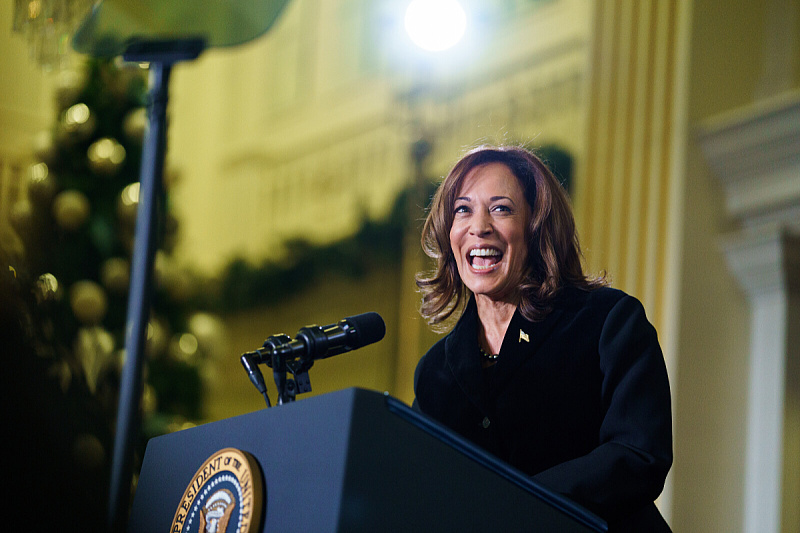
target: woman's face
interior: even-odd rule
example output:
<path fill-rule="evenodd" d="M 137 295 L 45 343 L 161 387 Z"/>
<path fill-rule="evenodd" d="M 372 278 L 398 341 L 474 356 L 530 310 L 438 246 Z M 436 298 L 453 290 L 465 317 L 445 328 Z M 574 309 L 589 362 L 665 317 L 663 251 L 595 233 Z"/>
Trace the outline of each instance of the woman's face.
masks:
<path fill-rule="evenodd" d="M 449 236 L 458 271 L 463 283 L 477 296 L 486 296 L 494 300 L 515 303 L 516 290 L 522 280 L 527 258 L 526 228 L 530 217 L 530 209 L 519 181 L 505 164 L 499 163 L 489 163 L 474 168 L 468 172 L 458 192 L 454 206 L 454 217 Z"/>

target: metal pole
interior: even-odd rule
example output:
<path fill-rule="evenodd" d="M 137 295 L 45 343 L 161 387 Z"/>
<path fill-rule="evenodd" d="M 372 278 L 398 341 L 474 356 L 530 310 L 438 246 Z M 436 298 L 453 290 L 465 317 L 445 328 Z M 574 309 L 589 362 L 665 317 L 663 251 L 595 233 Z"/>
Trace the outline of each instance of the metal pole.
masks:
<path fill-rule="evenodd" d="M 148 115 L 148 128 L 145 134 L 140 175 L 140 189 L 131 272 L 130 292 L 127 313 L 125 350 L 126 359 L 122 372 L 116 424 L 109 503 L 109 525 L 112 532 L 123 531 L 127 522 L 131 490 L 133 450 L 139 436 L 142 377 L 146 331 L 150 311 L 153 264 L 156 247 L 156 231 L 159 199 L 163 188 L 162 179 L 165 146 L 167 91 L 171 65 L 156 62 L 150 64 Z"/>

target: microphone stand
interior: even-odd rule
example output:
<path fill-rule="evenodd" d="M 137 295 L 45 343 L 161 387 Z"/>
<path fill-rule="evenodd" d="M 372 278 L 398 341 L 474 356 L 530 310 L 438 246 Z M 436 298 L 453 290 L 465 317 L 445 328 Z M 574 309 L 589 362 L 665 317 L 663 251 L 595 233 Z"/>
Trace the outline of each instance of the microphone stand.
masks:
<path fill-rule="evenodd" d="M 240 359 L 253 384 L 265 398 L 268 408 L 272 407 L 257 363 L 264 363 L 273 369 L 273 377 L 278 394 L 277 405 L 294 402 L 298 394 L 312 391 L 308 372 L 314 363 L 313 359 L 303 359 L 285 348 L 292 338 L 282 333 L 268 337 L 263 344 L 263 349 L 243 354 Z M 286 377 L 288 372 L 292 372 L 293 378 Z"/>
<path fill-rule="evenodd" d="M 153 265 L 156 246 L 156 226 L 159 204 L 163 197 L 163 169 L 166 133 L 166 112 L 168 97 L 168 84 L 172 66 L 176 63 L 197 58 L 206 46 L 202 39 L 175 40 L 134 42 L 128 46 L 122 57 L 128 62 L 149 62 L 148 124 L 144 141 L 140 174 L 140 189 L 131 272 L 130 292 L 127 311 L 125 348 L 126 360 L 122 370 L 112 463 L 108 523 L 111 532 L 123 531 L 127 520 L 131 488 L 133 449 L 138 438 L 146 326 L 149 319 Z"/>
<path fill-rule="evenodd" d="M 109 525 L 112 532 L 123 531 L 130 499 L 133 447 L 138 437 L 139 412 L 142 389 L 142 372 L 146 325 L 149 317 L 153 259 L 155 254 L 155 225 L 158 202 L 163 196 L 162 175 L 165 149 L 166 115 L 168 84 L 172 66 L 178 62 L 196 59 L 206 47 L 232 46 L 248 42 L 266 33 L 276 22 L 289 0 L 206 0 L 187 2 L 179 0 L 137 0 L 135 9 L 131 9 L 131 0 L 104 0 L 94 3 L 90 14 L 81 24 L 72 39 L 73 48 L 78 52 L 109 58 L 122 55 L 125 60 L 150 63 L 148 126 L 144 140 L 140 181 L 140 197 L 136 226 L 127 317 L 125 346 L 127 358 L 122 371 L 112 465 L 109 510 Z"/>
<path fill-rule="evenodd" d="M 240 360 L 250 380 L 267 401 L 267 407 L 271 407 L 262 375 L 257 365 L 264 362 L 273 369 L 273 375 L 278 391 L 278 405 L 294 402 L 297 394 L 312 391 L 308 372 L 316 360 L 347 352 L 382 339 L 385 334 L 385 323 L 377 313 L 366 313 L 361 315 L 349 317 L 334 324 L 322 327 L 312 325 L 301 328 L 294 340 L 282 333 L 268 337 L 261 349 L 243 354 Z M 294 379 L 287 378 L 287 372 L 292 372 Z"/>
<path fill-rule="evenodd" d="M 314 361 L 305 361 L 301 359 L 287 360 L 284 356 L 273 356 L 273 373 L 278 391 L 278 405 L 294 402 L 297 394 L 311 392 L 311 387 L 308 372 Z M 293 378 L 286 378 L 287 371 L 292 372 Z"/>

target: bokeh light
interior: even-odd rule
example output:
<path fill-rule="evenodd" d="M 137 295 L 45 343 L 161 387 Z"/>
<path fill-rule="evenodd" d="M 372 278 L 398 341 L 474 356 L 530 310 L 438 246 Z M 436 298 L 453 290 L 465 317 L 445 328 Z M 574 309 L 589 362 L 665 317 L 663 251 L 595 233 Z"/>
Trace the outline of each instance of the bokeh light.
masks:
<path fill-rule="evenodd" d="M 413 0 L 408 6 L 405 16 L 405 28 L 412 41 L 421 48 L 431 51 L 441 51 L 452 47 L 458 43 L 465 33 L 467 20 L 465 11 L 456 0 Z"/>

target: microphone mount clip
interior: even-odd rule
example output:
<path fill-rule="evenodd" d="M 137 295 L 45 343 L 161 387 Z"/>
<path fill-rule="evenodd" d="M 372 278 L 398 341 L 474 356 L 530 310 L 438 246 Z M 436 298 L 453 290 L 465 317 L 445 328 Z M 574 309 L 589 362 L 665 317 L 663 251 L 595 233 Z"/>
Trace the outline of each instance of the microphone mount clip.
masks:
<path fill-rule="evenodd" d="M 301 328 L 294 339 L 283 333 L 268 337 L 260 349 L 243 354 L 240 359 L 251 381 L 265 398 L 268 407 L 271 407 L 264 380 L 258 365 L 265 364 L 271 368 L 277 389 L 279 405 L 295 401 L 296 395 L 312 391 L 308 372 L 316 360 L 347 352 L 381 340 L 385 334 L 386 328 L 382 318 L 376 313 L 366 313 L 343 319 L 337 323 L 324 326 L 311 325 Z M 292 373 L 291 378 L 286 375 Z"/>

